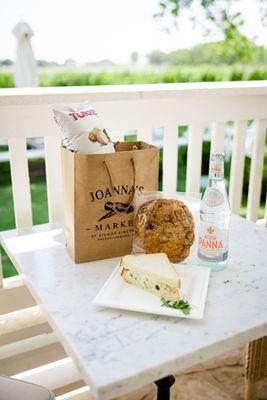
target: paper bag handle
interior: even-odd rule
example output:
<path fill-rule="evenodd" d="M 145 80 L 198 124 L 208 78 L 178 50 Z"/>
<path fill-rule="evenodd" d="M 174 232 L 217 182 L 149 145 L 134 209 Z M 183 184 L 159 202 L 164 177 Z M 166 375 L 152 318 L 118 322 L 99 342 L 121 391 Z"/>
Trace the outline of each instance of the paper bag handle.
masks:
<path fill-rule="evenodd" d="M 112 193 L 113 201 L 114 203 L 114 193 L 113 186 L 114 188 L 112 177 L 109 166 L 108 165 L 104 159 L 103 164 L 106 170 L 109 180 L 112 189 Z M 136 169 L 135 164 L 134 157 L 130 159 L 132 165 L 133 173 L 133 187 L 135 188 Z M 134 189 L 130 197 L 129 204 L 128 208 L 129 208 L 134 198 L 135 191 Z"/>

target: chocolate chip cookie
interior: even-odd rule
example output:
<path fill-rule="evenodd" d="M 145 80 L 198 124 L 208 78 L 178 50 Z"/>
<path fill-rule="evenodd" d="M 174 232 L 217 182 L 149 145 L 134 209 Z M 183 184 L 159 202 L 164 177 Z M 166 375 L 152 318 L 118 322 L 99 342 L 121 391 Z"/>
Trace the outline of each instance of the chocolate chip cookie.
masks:
<path fill-rule="evenodd" d="M 136 237 L 146 253 L 157 253 L 159 252 L 166 253 L 172 262 L 179 262 L 183 260 L 189 255 L 190 247 L 194 241 L 194 222 L 193 217 L 187 206 L 182 201 L 171 199 L 157 199 L 146 202 L 139 207 L 139 208 L 135 218 L 135 233 Z"/>

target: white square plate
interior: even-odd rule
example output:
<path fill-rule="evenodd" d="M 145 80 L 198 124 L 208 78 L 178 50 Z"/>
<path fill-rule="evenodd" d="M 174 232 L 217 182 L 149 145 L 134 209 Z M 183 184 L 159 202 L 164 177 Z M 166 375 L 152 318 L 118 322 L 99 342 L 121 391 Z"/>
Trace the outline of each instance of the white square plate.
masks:
<path fill-rule="evenodd" d="M 121 267 L 118 265 L 112 273 L 93 301 L 93 304 L 108 307 L 133 311 L 178 317 L 195 319 L 199 319 L 203 318 L 210 273 L 210 269 L 205 267 L 192 266 L 188 265 L 174 265 L 181 280 L 181 297 L 189 302 L 192 307 L 190 314 L 186 316 L 180 309 L 174 309 L 162 306 L 160 298 L 152 294 L 125 282 L 120 275 Z"/>

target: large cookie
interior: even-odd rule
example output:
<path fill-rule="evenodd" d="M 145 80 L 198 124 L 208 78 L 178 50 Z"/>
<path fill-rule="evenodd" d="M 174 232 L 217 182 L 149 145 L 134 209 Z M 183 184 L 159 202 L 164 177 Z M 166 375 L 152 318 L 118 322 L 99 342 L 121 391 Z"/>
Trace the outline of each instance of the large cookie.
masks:
<path fill-rule="evenodd" d="M 139 208 L 135 220 L 135 234 L 140 244 L 146 253 L 166 253 L 172 262 L 179 262 L 183 260 L 189 255 L 190 247 L 194 241 L 194 223 L 192 215 L 187 206 L 182 201 L 170 199 L 157 199 L 144 203 Z"/>

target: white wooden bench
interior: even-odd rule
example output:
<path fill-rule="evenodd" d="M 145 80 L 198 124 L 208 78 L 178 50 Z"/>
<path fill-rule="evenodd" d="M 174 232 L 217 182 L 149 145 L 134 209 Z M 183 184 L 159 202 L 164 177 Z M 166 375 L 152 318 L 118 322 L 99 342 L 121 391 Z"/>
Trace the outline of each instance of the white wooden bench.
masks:
<path fill-rule="evenodd" d="M 123 131 L 136 128 L 138 139 L 152 142 L 152 128 L 164 127 L 163 152 L 163 189 L 170 191 L 176 190 L 178 157 L 177 146 L 177 128 L 181 125 L 189 125 L 189 137 L 186 176 L 186 191 L 199 191 L 201 171 L 203 126 L 208 123 L 212 125 L 213 133 L 212 140 L 223 143 L 226 122 L 234 121 L 235 131 L 233 143 L 229 195 L 232 211 L 237 214 L 240 210 L 243 182 L 247 120 L 254 119 L 256 127 L 249 181 L 249 189 L 247 209 L 247 219 L 257 222 L 262 182 L 263 160 L 267 121 L 267 82 L 246 82 L 224 83 L 215 83 L 145 85 L 121 86 L 45 88 L 27 89 L 0 89 L 0 139 L 8 139 L 16 228 L 32 226 L 32 214 L 29 173 L 26 146 L 26 139 L 30 137 L 44 137 L 49 222 L 62 221 L 62 210 L 61 174 L 59 152 L 59 131 L 53 120 L 51 109 L 53 104 L 62 103 L 75 105 L 89 99 L 94 105 L 105 121 L 107 129 L 115 140 L 123 140 Z M 88 396 L 87 389 L 81 388 L 83 383 L 71 359 L 67 357 L 63 348 L 37 305 L 23 283 L 23 276 L 0 279 L 0 372 L 7 375 L 16 375 L 48 387 L 64 398 L 82 399 Z"/>

